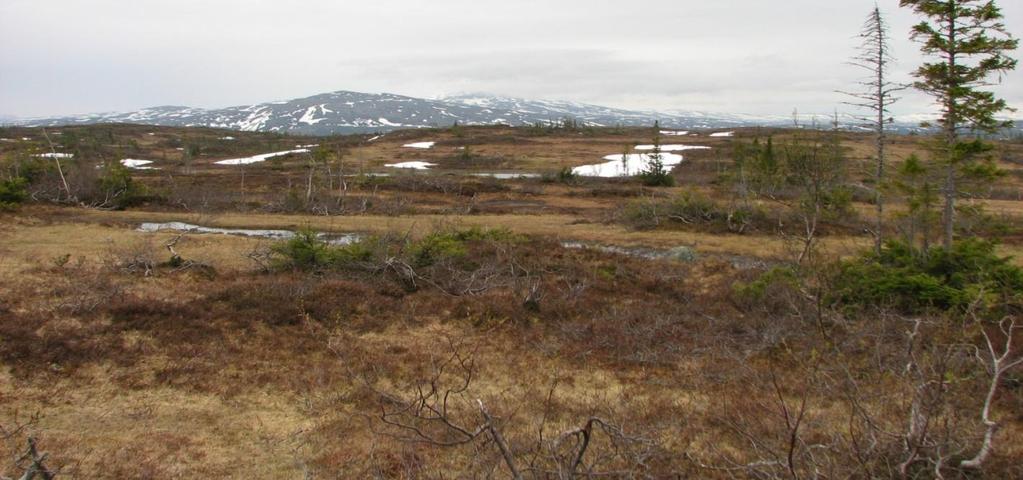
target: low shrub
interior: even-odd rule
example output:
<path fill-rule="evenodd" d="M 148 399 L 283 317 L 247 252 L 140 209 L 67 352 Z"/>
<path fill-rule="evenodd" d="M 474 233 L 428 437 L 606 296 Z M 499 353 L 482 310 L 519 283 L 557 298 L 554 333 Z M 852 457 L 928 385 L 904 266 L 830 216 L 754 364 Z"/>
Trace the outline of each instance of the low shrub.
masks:
<path fill-rule="evenodd" d="M 543 174 L 542 181 L 546 183 L 552 183 L 573 184 L 577 182 L 578 176 L 571 167 L 564 167 L 552 174 Z"/>
<path fill-rule="evenodd" d="M 368 238 L 346 245 L 332 245 L 316 232 L 307 229 L 299 230 L 293 238 L 273 245 L 270 250 L 276 258 L 275 264 L 278 269 L 290 269 L 320 271 L 326 270 L 363 269 L 376 260 L 382 260 L 384 253 L 406 261 L 415 268 L 428 267 L 444 259 L 465 257 L 469 254 L 469 243 L 483 242 L 514 243 L 523 238 L 506 229 L 488 229 L 473 227 L 466 229 L 434 232 L 417 240 L 402 242 L 396 238 Z"/>
<path fill-rule="evenodd" d="M 1011 258 L 999 257 L 992 242 L 976 239 L 965 239 L 956 243 L 951 249 L 935 248 L 923 251 L 900 242 L 888 242 L 879 254 L 872 252 L 854 260 L 843 262 L 832 280 L 831 302 L 848 308 L 887 307 L 909 314 L 938 310 L 946 311 L 953 310 L 962 311 L 975 304 L 988 311 L 1019 310 L 1023 305 L 1023 269 L 1010 263 Z"/>
<path fill-rule="evenodd" d="M 278 267 L 308 270 L 349 267 L 361 262 L 367 262 L 373 258 L 374 252 L 370 245 L 370 240 L 364 240 L 346 245 L 332 245 L 315 232 L 307 229 L 297 231 L 295 237 L 271 247 L 272 252 L 279 257 Z"/>
<path fill-rule="evenodd" d="M 106 162 L 97 184 L 98 189 L 95 193 L 93 201 L 99 204 L 113 207 L 117 209 L 122 209 L 138 205 L 152 199 L 144 185 L 134 181 L 131 170 L 119 162 Z"/>
<path fill-rule="evenodd" d="M 521 241 L 522 237 L 518 236 L 507 229 L 486 229 L 479 227 L 472 227 L 468 229 L 437 232 L 430 234 L 417 241 L 411 243 L 407 248 L 410 258 L 410 263 L 417 267 L 426 267 L 432 265 L 442 259 L 463 257 L 468 254 L 467 242 L 489 242 L 511 243 Z"/>
<path fill-rule="evenodd" d="M 13 177 L 11 179 L 0 181 L 0 210 L 11 209 L 24 202 L 28 199 L 27 185 L 28 183 L 26 179 L 21 177 Z"/>
<path fill-rule="evenodd" d="M 660 158 L 659 154 L 655 154 L 648 167 L 639 174 L 639 178 L 644 185 L 650 187 L 671 187 L 675 185 L 675 179 L 671 174 L 669 168 L 664 165 Z"/>
<path fill-rule="evenodd" d="M 450 234 L 436 233 L 427 236 L 411 244 L 409 250 L 412 265 L 419 267 L 424 267 L 432 265 L 442 258 L 464 257 L 468 252 L 463 241 Z"/>
<path fill-rule="evenodd" d="M 742 207 L 731 209 L 720 205 L 705 196 L 691 192 L 686 192 L 672 198 L 658 199 L 641 199 L 628 203 L 620 213 L 619 218 L 621 222 L 638 229 L 649 229 L 669 227 L 696 226 L 708 227 L 714 230 L 744 233 L 750 225 L 767 225 L 767 214 L 760 209 Z"/>
<path fill-rule="evenodd" d="M 748 282 L 738 282 L 733 285 L 732 290 L 733 299 L 742 308 L 749 310 L 759 307 L 769 312 L 775 313 L 784 310 L 788 305 L 786 300 L 792 298 L 791 294 L 799 289 L 800 279 L 797 271 L 791 267 L 784 266 L 770 269 Z"/>

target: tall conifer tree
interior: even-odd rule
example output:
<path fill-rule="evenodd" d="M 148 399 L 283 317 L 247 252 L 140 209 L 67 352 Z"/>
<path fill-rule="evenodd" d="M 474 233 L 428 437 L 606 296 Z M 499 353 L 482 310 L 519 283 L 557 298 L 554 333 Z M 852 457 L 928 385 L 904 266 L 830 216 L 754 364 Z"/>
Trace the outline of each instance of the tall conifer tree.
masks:
<path fill-rule="evenodd" d="M 945 248 L 951 248 L 954 238 L 956 200 L 959 194 L 959 180 L 965 175 L 993 172 L 990 168 L 979 168 L 975 161 L 979 155 L 991 148 L 980 141 L 967 139 L 968 134 L 989 133 L 1010 126 L 1010 122 L 997 119 L 999 113 L 1008 110 L 1006 102 L 984 88 L 992 84 L 992 78 L 1016 68 L 1017 61 L 1005 55 L 1018 47 L 1018 42 L 1006 30 L 1001 12 L 993 0 L 901 0 L 900 4 L 927 18 L 913 28 L 912 37 L 922 44 L 921 51 L 934 58 L 934 63 L 924 63 L 916 72 L 916 88 L 932 96 L 941 107 L 939 123 L 943 132 L 938 150 L 944 171 L 943 235 Z"/>

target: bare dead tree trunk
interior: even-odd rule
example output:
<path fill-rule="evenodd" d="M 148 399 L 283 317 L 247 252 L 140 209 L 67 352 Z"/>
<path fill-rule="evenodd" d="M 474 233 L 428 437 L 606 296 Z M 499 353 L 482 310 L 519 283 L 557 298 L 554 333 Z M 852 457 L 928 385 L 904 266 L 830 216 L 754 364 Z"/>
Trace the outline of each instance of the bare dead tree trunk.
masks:
<path fill-rule="evenodd" d="M 325 161 L 326 176 L 328 183 L 327 189 L 328 193 L 334 190 L 333 185 L 334 180 L 333 173 L 329 159 L 326 163 Z"/>
<path fill-rule="evenodd" d="M 313 182 L 315 170 L 315 161 L 311 155 L 310 157 L 309 172 L 307 180 L 307 184 L 306 203 L 307 207 L 311 201 L 313 192 Z"/>
<path fill-rule="evenodd" d="M 1000 424 L 990 416 L 993 403 L 1002 379 L 1005 373 L 1023 363 L 1023 357 L 1013 359 L 1013 339 L 1014 331 L 1020 328 L 1015 318 L 1001 320 L 999 326 L 1006 339 L 1003 347 L 1003 353 L 999 355 L 989 332 L 981 326 L 982 331 L 990 359 L 991 378 L 981 415 L 981 420 L 985 428 L 984 439 L 980 449 L 973 458 L 961 462 L 960 467 L 974 469 L 981 467 L 993 451 L 994 434 L 998 431 Z"/>
<path fill-rule="evenodd" d="M 39 453 L 37 447 L 35 438 L 28 438 L 28 448 L 26 452 L 22 457 L 23 460 L 27 460 L 31 462 L 29 466 L 19 480 L 33 480 L 38 477 L 44 480 L 52 480 L 56 477 L 56 473 L 50 471 L 44 464 L 49 455 L 48 453 Z"/>
<path fill-rule="evenodd" d="M 864 89 L 856 93 L 846 93 L 858 100 L 847 104 L 865 109 L 872 112 L 872 116 L 860 118 L 874 131 L 875 139 L 874 197 L 876 214 L 873 230 L 875 252 L 880 252 L 884 239 L 884 206 L 885 202 L 884 193 L 887 132 L 886 127 L 889 115 L 889 109 L 898 99 L 893 96 L 894 92 L 905 89 L 904 85 L 894 84 L 888 80 L 889 67 L 894 60 L 891 56 L 888 41 L 889 36 L 887 23 L 879 8 L 875 6 L 861 30 L 860 36 L 863 40 L 859 53 L 851 63 L 869 72 L 869 78 L 858 83 Z"/>
<path fill-rule="evenodd" d="M 53 143 L 44 128 L 42 130 L 44 137 L 47 141 L 60 178 L 66 194 L 66 200 L 70 201 L 74 201 L 73 196 L 71 192 L 65 176 L 63 172 L 61 164 Z"/>
<path fill-rule="evenodd" d="M 165 246 L 171 255 L 171 263 L 181 262 L 181 256 L 176 252 L 175 247 L 182 238 L 184 234 L 179 234 L 173 239 L 167 242 Z"/>
<path fill-rule="evenodd" d="M 348 186 L 344 176 L 344 164 L 343 157 L 339 150 L 338 157 L 338 178 L 339 182 L 338 187 L 338 204 L 343 210 L 348 189 Z"/>
<path fill-rule="evenodd" d="M 642 439 L 627 436 L 622 428 L 597 417 L 591 417 L 580 427 L 569 431 L 549 442 L 545 441 L 542 424 L 538 440 L 531 451 L 519 452 L 520 455 L 532 453 L 533 461 L 522 463 L 505 437 L 502 427 L 478 397 L 466 397 L 475 378 L 476 366 L 472 355 L 462 355 L 452 339 L 448 339 L 454 352 L 446 360 L 434 365 L 434 371 L 427 379 L 417 382 L 406 395 L 378 390 L 369 379 L 362 377 L 363 384 L 380 398 L 380 411 L 377 418 L 385 428 L 377 433 L 408 443 L 414 443 L 448 448 L 469 445 L 481 440 L 489 447 L 494 447 L 512 478 L 519 480 L 524 478 L 524 472 L 534 478 L 619 477 L 621 473 L 586 470 L 585 458 L 588 454 L 597 459 L 595 465 L 613 459 L 625 460 L 635 467 L 643 465 L 645 451 L 638 448 L 651 443 Z M 611 439 L 611 445 L 597 447 L 592 440 L 599 429 Z M 465 399 L 470 409 L 456 408 Z M 554 393 L 553 385 L 548 396 L 548 405 Z M 550 457 L 540 453 L 546 449 Z M 495 465 L 489 468 L 492 476 Z M 471 413 L 474 409 L 478 416 Z"/>
<path fill-rule="evenodd" d="M 477 398 L 477 402 L 480 411 L 486 423 L 486 427 L 499 450 L 514 479 L 519 480 L 523 478 L 516 465 L 514 456 L 499 429 L 496 428 L 492 417 L 485 407 L 481 400 Z"/>

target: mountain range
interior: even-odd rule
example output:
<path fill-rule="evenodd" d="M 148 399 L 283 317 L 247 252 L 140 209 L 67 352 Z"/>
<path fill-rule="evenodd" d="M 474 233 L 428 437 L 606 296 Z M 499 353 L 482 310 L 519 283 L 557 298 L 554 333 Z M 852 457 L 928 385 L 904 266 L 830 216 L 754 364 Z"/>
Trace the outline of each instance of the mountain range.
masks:
<path fill-rule="evenodd" d="M 659 120 L 661 127 L 679 129 L 730 128 L 750 126 L 790 126 L 793 118 L 707 113 L 688 111 L 634 111 L 566 101 L 531 100 L 484 94 L 464 94 L 434 99 L 428 99 L 390 94 L 373 94 L 345 91 L 339 91 L 291 100 L 215 109 L 207 109 L 179 106 L 163 106 L 147 108 L 132 112 L 93 114 L 31 119 L 6 119 L 4 123 L 26 126 L 53 126 L 104 123 L 125 123 L 167 126 L 198 126 L 238 130 L 317 135 L 384 132 L 399 129 L 445 127 L 458 123 L 464 125 L 504 125 L 520 126 L 559 120 L 570 117 L 587 126 L 648 126 Z M 917 128 L 915 123 L 902 123 L 900 130 L 912 130 Z"/>

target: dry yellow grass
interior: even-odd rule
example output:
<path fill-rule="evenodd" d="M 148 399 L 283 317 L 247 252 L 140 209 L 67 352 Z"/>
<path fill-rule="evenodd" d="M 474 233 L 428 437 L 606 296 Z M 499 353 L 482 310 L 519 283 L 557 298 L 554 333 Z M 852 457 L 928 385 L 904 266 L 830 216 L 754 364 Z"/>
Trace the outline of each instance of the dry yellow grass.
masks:
<path fill-rule="evenodd" d="M 0 423 L 8 424 L 17 412 L 38 411 L 42 418 L 33 428 L 55 459 L 73 459 L 71 471 L 81 478 L 296 478 L 313 469 L 332 477 L 458 477 L 473 469 L 471 449 L 443 449 L 408 445 L 375 433 L 366 423 L 378 410 L 352 374 L 378 370 L 384 374 L 373 386 L 395 392 L 431 370 L 452 337 L 475 349 L 480 373 L 466 399 L 482 398 L 497 413 L 513 443 L 532 445 L 550 388 L 557 380 L 548 435 L 560 434 L 591 414 L 605 415 L 656 439 L 681 463 L 683 451 L 710 458 L 718 451 L 741 453 L 740 442 L 727 443 L 721 408 L 749 401 L 768 385 L 741 381 L 737 369 L 777 360 L 778 373 L 796 385 L 806 380 L 788 356 L 803 338 L 787 343 L 794 333 L 812 334 L 818 326 L 799 322 L 784 313 L 753 313 L 736 309 L 730 294 L 733 281 L 748 279 L 716 255 L 780 260 L 793 257 L 798 243 L 772 235 L 725 235 L 694 231 L 638 231 L 600 221 L 603 214 L 636 196 L 587 196 L 592 185 L 516 184 L 513 190 L 478 194 L 476 201 L 537 199 L 546 205 L 538 214 L 464 215 L 441 214 L 332 216 L 237 213 L 204 214 L 135 210 L 121 212 L 34 206 L 0 217 L 0 301 L 0 320 L 33 321 L 28 332 L 0 322 L 23 341 L 37 337 L 46 349 L 96 355 L 72 370 L 76 358 L 33 365 L 27 374 L 16 356 L 0 369 Z M 503 227 L 525 235 L 606 245 L 666 248 L 689 245 L 706 258 L 694 264 L 661 263 L 561 250 L 559 269 L 577 269 L 564 285 L 548 285 L 551 305 L 577 290 L 591 295 L 568 309 L 522 314 L 522 293 L 514 287 L 489 297 L 457 298 L 426 289 L 412 294 L 377 278 L 258 273 L 244 254 L 267 241 L 224 235 L 185 235 L 176 248 L 186 258 L 211 264 L 220 275 L 212 279 L 166 273 L 152 278 L 133 277 L 102 266 L 112 254 L 148 243 L 161 261 L 169 256 L 162 246 L 177 233 L 137 233 L 138 223 L 179 221 L 214 227 L 423 234 L 447 226 Z M 638 133 L 597 138 L 558 136 L 472 145 L 476 155 L 506 158 L 515 171 L 543 171 L 595 162 L 629 144 L 651 141 Z M 458 154 L 451 132 L 420 132 L 353 148 L 345 167 L 375 170 L 395 160 L 440 159 Z M 123 290 L 93 315 L 54 308 L 64 283 L 96 280 L 54 267 L 54 260 L 66 254 L 82 259 L 84 272 L 111 278 Z M 848 417 L 839 397 L 825 390 L 813 395 L 809 411 L 822 438 L 848 432 Z M 997 406 L 1006 424 L 999 434 L 1000 462 L 1023 457 L 1023 425 L 1007 411 L 1016 404 L 1010 397 Z M 822 237 L 821 254 L 833 259 L 863 250 L 872 243 L 866 235 Z M 630 357 L 664 337 L 653 323 L 672 331 L 669 360 L 636 360 Z M 444 212 L 465 199 L 448 194 L 414 192 L 424 211 Z M 292 297 L 308 303 L 335 301 L 328 317 L 314 319 L 302 304 L 299 319 L 279 304 Z M 666 196 L 692 189 L 724 201 L 719 187 L 698 185 L 640 193 Z M 990 210 L 1021 218 L 1023 202 L 989 201 Z M 416 139 L 453 142 L 425 152 L 400 147 Z M 277 317 L 267 320 L 230 297 L 244 295 Z M 678 142 L 707 144 L 724 153 L 730 140 L 699 137 Z M 898 159 L 916 149 L 915 140 L 900 139 L 892 149 Z M 711 154 L 694 159 L 693 170 L 709 178 Z M 867 406 L 884 412 L 891 398 L 880 391 Z M 1023 266 L 1023 244 L 1002 246 Z M 26 341 L 17 354 L 48 358 Z M 870 146 L 853 140 L 854 156 L 867 158 Z M 270 170 L 263 175 L 280 183 L 283 172 Z M 278 193 L 269 184 L 251 188 L 265 194 Z M 867 204 L 854 205 L 863 216 L 873 213 Z M 202 323 L 174 314 L 177 307 Z M 303 295 L 324 285 L 321 297 Z M 212 175 L 237 170 L 209 169 Z"/>
<path fill-rule="evenodd" d="M 373 234 L 410 233 L 416 236 L 444 227 L 464 227 L 507 228 L 517 233 L 547 237 L 563 241 L 579 241 L 611 246 L 666 248 L 689 245 L 699 253 L 781 259 L 793 259 L 800 246 L 797 239 L 786 239 L 771 235 L 742 235 L 679 231 L 636 231 L 621 226 L 590 222 L 568 215 L 420 215 L 393 217 L 373 216 L 324 216 L 260 214 L 223 214 L 201 218 L 186 214 L 141 211 L 107 212 L 82 209 L 60 215 L 70 223 L 28 225 L 0 234 L 0 254 L 7 251 L 12 253 L 0 267 L 23 269 L 30 265 L 48 264 L 51 259 L 66 254 L 97 259 L 110 253 L 111 247 L 123 248 L 141 241 L 148 241 L 162 252 L 162 245 L 178 236 L 172 232 L 145 234 L 133 231 L 141 222 L 196 222 L 208 227 L 270 229 L 293 229 L 307 228 L 325 232 Z M 191 235 L 177 248 L 193 259 L 207 262 L 229 271 L 251 269 L 255 265 L 244 256 L 255 247 L 268 241 L 223 235 Z M 827 236 L 820 239 L 820 253 L 831 258 L 847 256 L 869 247 L 871 240 L 866 237 Z M 1010 244 L 1000 246 L 1001 254 L 1014 256 L 1017 264 L 1023 265 L 1023 245 Z M 69 238 L 75 238 L 74 244 L 67 243 Z M 23 259 L 33 259 L 27 265 Z"/>
<path fill-rule="evenodd" d="M 48 268 L 54 266 L 54 260 L 69 254 L 72 261 L 82 257 L 90 262 L 101 262 L 132 248 L 147 248 L 156 254 L 156 259 L 163 260 L 170 255 L 163 245 L 179 236 L 171 231 L 149 234 L 134 231 L 134 226 L 113 226 L 94 223 L 48 223 L 32 225 L 25 225 L 0 231 L 0 271 L 22 273 L 33 268 Z M 186 235 L 175 248 L 187 253 L 190 259 L 213 264 L 227 271 L 246 269 L 253 265 L 245 256 L 261 241 L 241 237 L 222 235 Z"/>
<path fill-rule="evenodd" d="M 41 415 L 41 421 L 34 427 L 44 440 L 43 446 L 58 456 L 72 455 L 81 459 L 70 471 L 77 478 L 193 478 L 212 475 L 221 478 L 293 478 L 302 476 L 302 468 L 291 449 L 300 446 L 293 437 L 313 426 L 309 416 L 301 414 L 299 399 L 275 391 L 230 398 L 167 387 L 148 388 L 130 392 L 110 380 L 119 373 L 115 367 L 93 367 L 79 377 L 56 385 L 15 383 L 7 372 L 0 371 L 0 384 L 8 391 L 18 391 L 19 400 L 7 402 L 1 414 L 10 419 L 14 409 L 35 407 Z M 121 476 L 111 469 L 114 465 L 125 473 Z M 126 461 L 111 461 L 120 457 Z"/>

